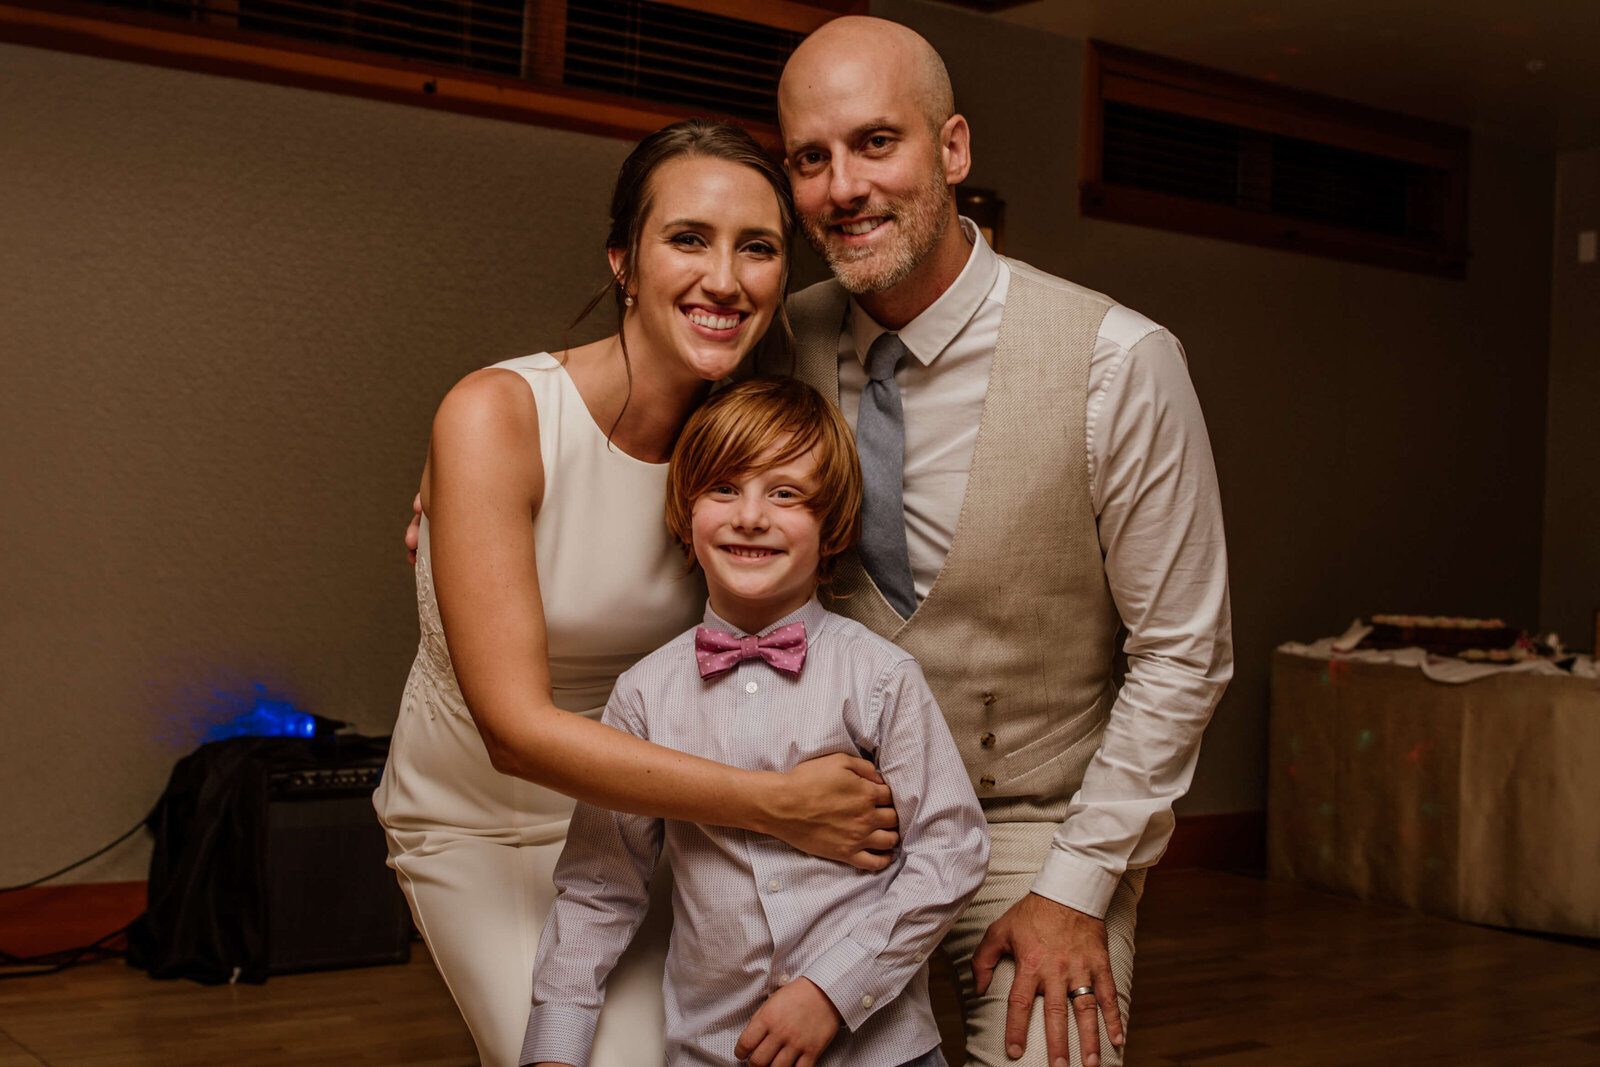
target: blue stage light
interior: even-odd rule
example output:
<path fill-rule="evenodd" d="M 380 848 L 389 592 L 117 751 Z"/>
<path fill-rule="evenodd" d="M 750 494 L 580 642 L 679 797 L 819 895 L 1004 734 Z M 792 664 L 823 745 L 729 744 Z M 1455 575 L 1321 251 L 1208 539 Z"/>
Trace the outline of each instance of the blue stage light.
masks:
<path fill-rule="evenodd" d="M 250 709 L 236 716 L 229 722 L 212 726 L 207 735 L 206 741 L 215 741 L 244 736 L 267 737 L 314 737 L 316 727 L 313 716 L 295 708 L 291 702 L 268 699 L 263 686 L 257 682 L 255 699 Z"/>

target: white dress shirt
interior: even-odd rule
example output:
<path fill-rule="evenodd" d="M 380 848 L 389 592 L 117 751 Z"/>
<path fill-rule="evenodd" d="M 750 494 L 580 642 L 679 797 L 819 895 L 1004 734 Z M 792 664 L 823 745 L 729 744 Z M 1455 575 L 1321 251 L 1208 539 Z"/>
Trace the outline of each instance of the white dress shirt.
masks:
<path fill-rule="evenodd" d="M 578 804 L 554 878 L 560 894 L 544 927 L 534 971 L 534 1001 L 522 1060 L 585 1064 L 610 970 L 645 914 L 650 876 L 664 847 L 674 878 L 674 923 L 664 986 L 668 1064 L 735 1067 L 734 1043 L 766 997 L 800 976 L 815 982 L 840 1012 L 845 1024 L 819 1062 L 819 1067 L 895 1067 L 934 1049 L 940 1041 L 927 998 L 925 962 L 984 878 L 989 852 L 988 828 L 947 726 L 914 658 L 864 627 L 827 611 L 815 599 L 763 632 L 803 621 L 810 647 L 798 678 L 752 658 L 709 680 L 699 677 L 692 629 L 621 675 L 603 721 L 653 742 L 739 767 L 782 772 L 812 757 L 841 752 L 871 758 L 893 791 L 903 840 L 889 869 L 874 873 L 800 853 L 774 838 L 742 830 L 620 814 Z M 707 608 L 706 626 L 739 634 Z"/>
<path fill-rule="evenodd" d="M 1173 828 L 1172 804 L 1190 785 L 1202 732 L 1232 673 L 1231 623 L 1220 498 L 1208 439 L 1182 347 L 1170 331 L 1118 304 L 1103 319 L 1092 355 L 1085 398 L 1086 465 L 1108 585 L 1127 633 L 1128 673 L 1112 711 L 1104 742 L 1087 769 L 1033 891 L 1102 918 L 1122 870 L 1156 863 Z M 961 510 L 1011 273 L 965 217 L 960 221 L 973 248 L 967 264 L 950 288 L 898 333 L 910 353 L 896 371 L 905 419 L 904 507 L 914 586 L 919 602 L 927 595 L 951 547 Z M 884 331 L 852 298 L 839 345 L 840 408 L 854 428 L 871 342 Z"/>

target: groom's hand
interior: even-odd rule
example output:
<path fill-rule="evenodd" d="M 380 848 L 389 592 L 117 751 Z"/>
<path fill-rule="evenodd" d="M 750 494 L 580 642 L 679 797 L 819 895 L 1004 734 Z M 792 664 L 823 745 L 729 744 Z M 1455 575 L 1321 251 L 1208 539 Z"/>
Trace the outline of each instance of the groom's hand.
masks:
<path fill-rule="evenodd" d="M 1104 921 L 1029 892 L 988 928 L 972 959 L 976 991 L 982 995 L 989 986 L 996 965 L 1004 954 L 1014 957 L 1015 975 L 1008 1001 L 1006 1032 L 1007 1055 L 1019 1059 L 1025 1047 L 1029 1020 L 1037 997 L 1042 996 L 1047 1050 L 1051 1067 L 1066 1067 L 1070 1063 L 1069 1028 L 1076 1022 L 1084 1067 L 1099 1067 L 1099 1037 L 1097 1016 L 1103 1016 L 1111 1043 L 1120 1047 L 1125 1039 L 1110 965 Z M 1091 986 L 1094 992 L 1068 999 L 1069 990 Z"/>

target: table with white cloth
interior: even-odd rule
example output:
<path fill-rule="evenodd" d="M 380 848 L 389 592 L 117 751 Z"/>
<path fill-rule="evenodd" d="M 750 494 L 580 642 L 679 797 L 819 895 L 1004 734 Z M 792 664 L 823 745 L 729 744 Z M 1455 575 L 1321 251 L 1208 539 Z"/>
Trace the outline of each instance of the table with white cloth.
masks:
<path fill-rule="evenodd" d="M 1269 755 L 1268 858 L 1272 877 L 1369 900 L 1394 902 L 1437 915 L 1491 925 L 1600 938 L 1600 671 L 1589 657 L 1581 657 L 1570 673 L 1544 661 L 1495 668 L 1428 656 L 1419 649 L 1340 653 L 1324 642 L 1280 646 L 1273 661 Z"/>

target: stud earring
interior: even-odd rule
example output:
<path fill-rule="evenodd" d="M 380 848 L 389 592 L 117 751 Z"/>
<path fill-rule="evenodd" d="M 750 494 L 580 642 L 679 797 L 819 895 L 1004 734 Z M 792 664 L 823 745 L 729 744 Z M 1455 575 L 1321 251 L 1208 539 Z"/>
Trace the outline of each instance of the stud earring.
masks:
<path fill-rule="evenodd" d="M 634 304 L 634 297 L 630 294 L 625 294 L 624 301 L 625 307 L 632 307 Z"/>

